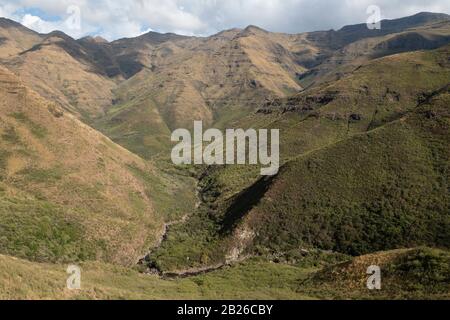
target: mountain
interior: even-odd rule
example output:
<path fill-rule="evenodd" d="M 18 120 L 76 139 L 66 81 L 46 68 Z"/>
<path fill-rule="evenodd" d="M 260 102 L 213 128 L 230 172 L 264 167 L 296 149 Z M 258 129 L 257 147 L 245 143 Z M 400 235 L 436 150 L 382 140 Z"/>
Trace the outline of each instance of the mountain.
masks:
<path fill-rule="evenodd" d="M 450 122 L 450 18 L 445 14 L 421 13 L 414 16 L 381 22 L 381 30 L 368 30 L 364 23 L 335 30 L 294 34 L 272 33 L 256 26 L 226 30 L 208 37 L 191 37 L 150 32 L 135 38 L 108 41 L 98 36 L 75 39 L 59 31 L 41 35 L 10 20 L 0 18 L 0 297 L 49 298 L 61 292 L 59 280 L 68 263 L 78 263 L 86 272 L 87 290 L 72 294 L 65 291 L 61 295 L 70 298 L 145 298 L 184 297 L 217 298 L 253 297 L 259 299 L 284 298 L 446 298 L 445 262 L 450 244 L 449 206 Z M 194 166 L 176 167 L 170 162 L 171 134 L 177 128 L 192 129 L 194 120 L 203 120 L 205 128 L 280 129 L 281 169 L 274 177 L 260 177 L 259 166 Z M 381 293 L 367 293 L 360 288 L 365 264 L 377 262 L 386 268 L 387 282 L 395 288 Z M 37 277 L 27 280 L 19 294 L 15 281 L 33 268 Z M 418 284 L 417 288 L 408 286 L 408 280 Z"/>
<path fill-rule="evenodd" d="M 22 78 L 28 86 L 32 88 L 45 97 L 61 105 L 68 111 L 84 120 L 88 120 L 103 113 L 103 109 L 110 105 L 113 98 L 111 90 L 115 87 L 115 82 L 99 72 L 89 55 L 85 51 L 75 40 L 61 32 L 53 32 L 44 37 L 42 41 L 31 48 L 22 52 L 17 56 L 8 60 L 4 65 Z"/>
<path fill-rule="evenodd" d="M 145 157 L 151 157 L 162 150 L 168 152 L 170 132 L 177 128 L 191 128 L 194 120 L 203 120 L 206 125 L 211 125 L 215 122 L 220 125 L 249 113 L 271 96 L 284 96 L 302 89 L 294 77 L 305 69 L 295 63 L 295 58 L 286 48 L 289 36 L 278 34 L 272 34 L 251 27 L 244 30 L 234 30 L 207 38 L 191 38 L 183 40 L 165 42 L 153 50 L 151 56 L 151 65 L 118 86 L 114 105 L 104 115 L 94 122 L 94 126 L 125 147 Z"/>
<path fill-rule="evenodd" d="M 110 106 L 114 98 L 112 90 L 117 86 L 117 82 L 133 75 L 146 66 L 141 62 L 146 60 L 146 51 L 165 41 L 185 38 L 180 36 L 151 33 L 132 39 L 123 39 L 111 43 L 99 38 L 86 38 L 75 40 L 62 32 L 56 31 L 44 35 L 40 35 L 10 20 L 4 19 L 0 25 L 0 31 L 3 39 L 0 43 L 1 52 L 4 57 L 3 65 L 21 76 L 28 85 L 45 97 L 56 101 L 69 111 L 84 121 L 88 122 L 102 115 L 106 107 Z"/>
<path fill-rule="evenodd" d="M 366 38 L 384 36 L 390 34 L 399 33 L 409 29 L 420 27 L 446 21 L 446 22 L 450 21 L 450 16 L 446 14 L 432 13 L 426 12 L 422 12 L 415 15 L 403 18 L 391 20 L 382 20 L 381 23 L 380 29 L 368 29 L 366 24 L 361 24 L 346 26 L 334 33 L 333 37 L 337 36 L 339 47 L 342 47 L 350 43 Z"/>
<path fill-rule="evenodd" d="M 191 268 L 207 263 L 212 264 L 235 260 L 248 254 L 265 254 L 313 247 L 355 255 L 393 248 L 421 245 L 444 247 L 449 245 L 448 204 L 448 168 L 450 157 L 448 150 L 448 90 L 450 75 L 449 54 L 450 46 L 435 51 L 406 53 L 373 60 L 336 82 L 319 86 L 278 102 L 274 101 L 239 123 L 244 127 L 279 128 L 283 167 L 274 178 L 259 178 L 259 167 L 231 166 L 210 168 L 201 176 L 200 185 L 204 205 L 185 225 L 174 228 L 173 233 L 154 256 L 156 265 L 163 270 Z"/>
<path fill-rule="evenodd" d="M 134 264 L 152 244 L 165 220 L 183 210 L 174 202 L 167 207 L 168 193 L 178 192 L 181 202 L 189 203 L 189 197 L 185 198 L 183 179 L 176 180 L 113 142 L 101 134 L 82 123 L 55 103 L 44 98 L 26 87 L 25 83 L 5 69 L 0 67 L 0 136 L 0 247 L 0 252 L 36 261 L 60 262 L 96 259 L 128 265 Z M 168 185 L 167 189 L 161 191 L 155 184 L 161 186 Z"/>
<path fill-rule="evenodd" d="M 150 32 L 139 37 L 108 42 L 103 39 L 86 38 L 75 40 L 59 32 L 39 36 L 40 41 L 3 64 L 23 77 L 28 85 L 45 97 L 56 100 L 72 113 L 110 137 L 117 143 L 146 158 L 150 158 L 169 151 L 169 133 L 176 128 L 191 128 L 194 120 L 203 120 L 205 124 L 222 128 L 251 113 L 267 101 L 288 96 L 305 88 L 326 81 L 333 81 L 371 59 L 405 51 L 436 48 L 450 42 L 450 21 L 446 15 L 427 13 L 423 13 L 410 17 L 382 22 L 382 30 L 368 30 L 365 25 L 348 26 L 336 31 L 317 32 L 294 35 L 272 33 L 253 26 L 242 29 L 232 29 L 206 38 L 190 37 Z M 34 34 L 24 27 L 13 26 L 22 33 Z"/>
<path fill-rule="evenodd" d="M 191 128 L 194 120 L 203 120 L 206 125 L 222 128 L 232 125 L 238 120 L 251 113 L 265 102 L 288 96 L 305 88 L 328 80 L 332 81 L 357 68 L 363 63 L 379 57 L 406 51 L 437 48 L 450 42 L 450 22 L 445 15 L 423 14 L 400 21 L 394 20 L 387 23 L 389 27 L 383 34 L 362 32 L 357 38 L 362 40 L 353 43 L 355 36 L 345 31 L 332 31 L 324 38 L 331 39 L 344 39 L 337 47 L 322 37 L 316 38 L 314 33 L 295 35 L 272 33 L 253 26 L 242 29 L 232 29 L 207 38 L 189 38 L 164 42 L 152 50 L 147 67 L 120 85 L 116 91 L 115 105 L 106 111 L 106 115 L 95 121 L 94 126 L 127 148 L 146 157 L 151 157 L 171 147 L 163 143 L 168 140 L 168 132 L 176 128 Z"/>
<path fill-rule="evenodd" d="M 0 18 L 0 44 L 1 48 L 0 52 L 0 59 L 6 59 L 10 57 L 14 57 L 21 52 L 30 48 L 41 41 L 41 36 L 37 33 L 29 29 L 14 21 L 4 18 Z"/>
<path fill-rule="evenodd" d="M 300 76 L 301 83 L 305 86 L 310 86 L 326 81 L 332 81 L 337 80 L 345 74 L 352 71 L 357 68 L 362 64 L 372 59 L 403 52 L 435 49 L 449 43 L 450 33 L 450 18 L 446 15 L 440 15 L 424 14 L 429 18 L 424 25 L 419 25 L 416 21 L 423 21 L 422 19 L 416 20 L 415 16 L 403 19 L 390 21 L 384 22 L 383 27 L 389 22 L 397 28 L 388 28 L 384 27 L 380 30 L 368 30 L 366 26 L 352 27 L 347 27 L 342 30 L 351 29 L 357 36 L 357 40 L 348 43 L 347 39 L 355 38 L 345 32 L 340 31 L 336 32 L 333 31 L 325 37 L 315 38 L 314 34 L 309 35 L 318 46 L 322 46 L 322 53 L 313 60 L 306 61 L 311 68 L 305 73 Z M 337 46 L 331 43 L 324 46 L 328 40 L 334 41 L 337 39 L 346 39 Z M 435 21 L 430 19 L 435 16 Z M 412 21 L 408 25 L 406 21 Z M 399 26 L 405 27 L 399 30 Z M 361 29 L 365 31 L 357 31 Z M 418 17 L 423 16 L 419 14 Z"/>

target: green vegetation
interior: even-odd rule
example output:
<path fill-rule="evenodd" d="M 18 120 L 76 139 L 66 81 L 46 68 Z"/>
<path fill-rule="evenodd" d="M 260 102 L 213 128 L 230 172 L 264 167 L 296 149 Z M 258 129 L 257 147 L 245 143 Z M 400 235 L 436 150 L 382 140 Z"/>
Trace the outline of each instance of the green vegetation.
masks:
<path fill-rule="evenodd" d="M 42 139 L 46 137 L 47 133 L 48 133 L 46 128 L 34 122 L 30 119 L 28 117 L 25 113 L 14 113 L 10 115 L 14 118 L 27 126 L 32 134 L 36 137 Z"/>
<path fill-rule="evenodd" d="M 277 177 L 271 181 L 259 180 L 257 167 L 225 166 L 207 169 L 200 181 L 203 204 L 185 225 L 171 227 L 167 240 L 155 254 L 155 264 L 165 270 L 189 268 L 223 263 L 226 255 L 236 247 L 235 232 L 246 225 L 257 234 L 246 248 L 243 255 L 264 252 L 287 252 L 305 247 L 313 247 L 356 255 L 382 250 L 423 245 L 448 247 L 450 240 L 448 177 L 450 158 L 449 154 L 448 93 L 438 91 L 446 86 L 450 77 L 447 58 L 450 46 L 435 51 L 402 54 L 373 61 L 339 81 L 314 88 L 284 102 L 267 114 L 255 114 L 241 120 L 242 127 L 280 128 L 283 166 Z M 293 106 L 299 109 L 309 105 L 313 110 L 284 113 L 283 108 Z M 429 98 L 431 103 L 418 105 Z M 357 115 L 352 122 L 349 118 L 352 114 Z"/>
<path fill-rule="evenodd" d="M 201 299 L 312 299 L 312 297 L 297 291 L 297 284 L 307 278 L 316 269 L 303 269 L 292 266 L 280 264 L 274 264 L 255 260 L 207 274 L 184 279 L 163 280 L 156 276 L 143 275 L 131 269 L 115 266 L 92 262 L 79 264 L 82 270 L 82 291 L 69 291 L 65 289 L 67 276 L 65 272 L 67 265 L 58 265 L 38 264 L 6 257 L 0 255 L 0 298 L 12 299 L 16 298 L 45 299 Z"/>
<path fill-rule="evenodd" d="M 332 266 L 333 261 L 317 263 L 320 267 L 303 266 L 269 262 L 264 259 L 253 259 L 208 273 L 187 278 L 162 279 L 157 276 L 141 274 L 132 269 L 95 262 L 80 263 L 82 274 L 80 291 L 69 291 L 65 289 L 67 275 L 65 271 L 68 265 L 52 264 L 41 264 L 0 256 L 0 298 L 13 299 L 119 299 L 254 299 L 406 299 L 422 298 L 429 299 L 448 299 L 449 287 L 449 252 L 422 248 L 420 249 L 384 252 L 358 258 Z M 382 291 L 369 291 L 366 287 L 366 268 L 372 264 L 379 264 L 382 269 Z M 425 279 L 419 279 L 422 272 L 426 275 Z M 419 288 L 413 283 L 424 284 Z"/>
<path fill-rule="evenodd" d="M 168 222 L 177 220 L 186 215 L 190 214 L 195 206 L 195 188 L 194 181 L 192 178 L 184 176 L 179 172 L 169 174 L 161 170 L 159 174 L 157 175 L 153 173 L 145 172 L 130 164 L 129 168 L 134 175 L 142 182 L 145 188 L 145 194 L 154 201 L 156 211 L 164 220 Z M 159 167 L 163 167 L 163 165 L 160 161 Z"/>
<path fill-rule="evenodd" d="M 44 201 L 30 200 L 15 198 L 7 198 L 1 197 L 0 202 L 0 252 L 34 261 L 59 262 L 75 262 L 95 259 L 96 255 L 96 250 L 94 244 L 87 240 L 85 231 L 79 222 L 73 218 L 73 214 L 69 214 L 61 208 Z"/>
<path fill-rule="evenodd" d="M 397 286 L 402 286 L 409 291 L 422 295 L 425 298 L 430 295 L 441 294 L 450 294 L 450 252 L 426 248 L 421 248 L 400 256 L 391 264 L 386 268 L 385 277 L 390 281 L 397 283 Z M 393 293 L 396 290 L 390 289 Z"/>
<path fill-rule="evenodd" d="M 22 170 L 19 174 L 26 177 L 27 182 L 42 183 L 50 183 L 54 181 L 61 180 L 63 176 L 64 173 L 61 168 L 44 169 L 38 168 L 29 168 Z"/>
<path fill-rule="evenodd" d="M 18 144 L 20 141 L 20 137 L 17 133 L 15 129 L 16 128 L 10 127 L 6 129 L 1 136 L 2 140 L 3 140 L 12 144 Z"/>
<path fill-rule="evenodd" d="M 378 253 L 366 256 L 359 257 L 347 262 L 325 268 L 303 282 L 298 286 L 298 291 L 321 298 L 350 299 L 450 299 L 450 255 L 448 251 L 426 248 L 417 248 Z M 366 269 L 372 265 L 380 265 L 382 286 L 381 290 L 368 291 L 366 287 L 367 281 Z"/>
<path fill-rule="evenodd" d="M 4 150 L 0 150 L 0 168 L 2 168 L 4 170 L 6 166 L 6 162 L 9 155 L 9 153 L 8 152 Z"/>
<path fill-rule="evenodd" d="M 112 107 L 108 112 L 106 116 L 93 122 L 93 126 L 108 136 L 117 143 L 123 146 L 129 150 L 146 159 L 152 159 L 162 153 L 168 153 L 170 149 L 170 130 L 164 123 L 154 102 L 151 97 L 140 97 Z"/>
<path fill-rule="evenodd" d="M 182 270 L 186 268 L 195 268 L 207 265 L 213 265 L 225 262 L 226 247 L 220 245 L 217 235 L 220 231 L 219 227 L 211 219 L 205 207 L 202 207 L 196 211 L 194 216 L 190 218 L 186 224 L 175 225 L 171 227 L 168 236 L 151 258 L 151 263 L 156 266 L 159 270 L 167 271 L 176 270 Z"/>
<path fill-rule="evenodd" d="M 42 262 L 102 261 L 125 266 L 134 266 L 157 241 L 165 222 L 179 219 L 195 207 L 195 197 L 194 180 L 188 176 L 165 171 L 131 153 L 69 115 L 65 116 L 49 107 L 54 104 L 29 89 L 24 89 L 23 83 L 9 71 L 0 67 L 0 92 L 1 100 L 0 107 L 2 115 L 0 137 L 0 166 L 2 211 L 0 212 L 1 240 L 0 253 Z M 16 93 L 10 88 L 18 88 Z"/>
<path fill-rule="evenodd" d="M 20 46 L 21 55 L 14 57 L 15 47 L 2 62 L 15 73 L 26 76 L 21 80 L 1 66 L 0 71 L 0 177 L 0 255 L 0 283 L 0 298 L 141 299 L 334 299 L 405 299 L 424 298 L 449 299 L 450 285 L 450 69 L 449 22 L 446 16 L 424 14 L 390 24 L 377 36 L 356 26 L 338 31 L 299 35 L 272 34 L 254 27 L 227 31 L 210 38 L 193 38 L 151 34 L 110 43 L 88 38 L 76 41 L 59 33 L 39 44 L 40 37 Z M 275 177 L 260 177 L 259 166 L 174 167 L 170 160 L 170 132 L 180 127 L 191 128 L 193 120 L 203 120 L 205 127 L 281 129 L 281 169 Z M 81 264 L 83 291 L 66 291 L 67 264 Z M 382 267 L 382 291 L 367 291 L 367 267 L 371 265 Z M 7 35 L 7 46 L 24 37 Z M 142 273 L 159 270 L 161 277 Z M 441 47 L 432 51 L 411 51 Z"/>
<path fill-rule="evenodd" d="M 450 131 L 448 108 L 450 95 L 446 94 L 438 97 L 429 105 L 424 105 L 409 117 L 368 133 L 350 139 L 293 161 L 285 166 L 263 201 L 255 210 L 259 215 L 257 243 L 262 243 L 276 250 L 302 245 L 310 245 L 324 249 L 330 249 L 354 255 L 401 247 L 412 247 L 418 245 L 442 246 L 446 247 L 450 244 L 449 203 L 450 196 L 448 192 L 450 155 L 448 150 Z M 428 114 L 437 114 L 429 119 Z"/>

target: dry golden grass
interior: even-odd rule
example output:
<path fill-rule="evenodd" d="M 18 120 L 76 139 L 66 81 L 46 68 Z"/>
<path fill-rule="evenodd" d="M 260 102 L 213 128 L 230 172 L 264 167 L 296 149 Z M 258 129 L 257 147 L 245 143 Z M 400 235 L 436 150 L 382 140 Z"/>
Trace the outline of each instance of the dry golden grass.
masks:
<path fill-rule="evenodd" d="M 148 250 L 155 238 L 155 231 L 159 229 L 165 218 L 163 212 L 155 213 L 154 198 L 162 194 L 176 192 L 176 188 L 152 192 L 130 167 L 155 177 L 155 183 L 162 183 L 162 175 L 154 166 L 116 144 L 98 132 L 79 121 L 76 117 L 67 113 L 62 113 L 60 108 L 24 86 L 22 82 L 8 71 L 0 68 L 0 132 L 3 138 L 0 143 L 0 150 L 6 153 L 5 174 L 1 180 L 5 190 L 1 199 L 10 199 L 16 195 L 18 189 L 28 199 L 48 202 L 62 208 L 67 217 L 71 217 L 85 228 L 85 239 L 96 245 L 97 258 L 125 265 L 132 265 Z M 60 114 L 54 112 L 59 109 Z"/>
<path fill-rule="evenodd" d="M 25 53 L 8 61 L 6 65 L 9 68 L 22 78 L 26 85 L 32 88 L 44 97 L 63 106 L 65 109 L 69 110 L 80 118 L 87 120 L 102 114 L 105 107 L 110 105 L 113 98 L 112 90 L 116 85 L 113 80 L 107 78 L 92 71 L 90 66 L 82 62 L 75 59 L 60 47 L 56 43 L 64 41 L 57 37 L 50 37 L 43 42 L 38 50 L 32 50 Z"/>
<path fill-rule="evenodd" d="M 26 50 L 43 40 L 42 39 L 41 36 L 37 33 L 33 31 L 29 30 L 10 20 L 2 18 L 0 18 L 0 39 L 3 39 L 0 43 L 1 47 L 0 54 L 0 59 L 5 59 L 10 58 L 15 56 L 21 52 Z"/>
<path fill-rule="evenodd" d="M 81 264 L 81 290 L 66 290 L 66 280 L 69 276 L 65 273 L 67 265 L 40 264 L 0 255 L 0 299 L 29 299 L 33 300 L 46 299 L 66 300 L 75 299 L 111 299 L 115 300 L 132 299 L 142 300 L 147 299 L 244 299 L 259 299 L 263 300 L 272 299 L 313 299 L 302 292 L 297 292 L 296 283 L 308 277 L 314 270 L 310 269 L 303 269 L 287 265 L 277 265 L 266 262 L 251 261 L 204 275 L 183 279 L 163 280 L 157 276 L 141 274 L 131 269 L 95 262 Z"/>

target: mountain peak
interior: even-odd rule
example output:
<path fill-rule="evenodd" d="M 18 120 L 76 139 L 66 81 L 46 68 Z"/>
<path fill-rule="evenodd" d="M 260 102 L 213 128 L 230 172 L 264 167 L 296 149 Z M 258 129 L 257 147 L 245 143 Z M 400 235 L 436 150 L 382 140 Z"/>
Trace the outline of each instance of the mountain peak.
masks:
<path fill-rule="evenodd" d="M 33 30 L 32 30 L 13 20 L 7 18 L 1 17 L 0 18 L 0 28 L 9 29 L 7 28 L 12 28 L 17 29 L 30 34 L 37 35 L 35 36 L 39 35 L 38 33 Z"/>
<path fill-rule="evenodd" d="M 269 32 L 257 26 L 253 25 L 251 25 L 247 26 L 244 30 L 244 32 L 260 32 L 267 33 Z"/>
<path fill-rule="evenodd" d="M 450 20 L 450 16 L 446 14 L 440 13 L 425 12 L 421 12 L 414 15 L 396 19 L 385 19 L 381 21 L 382 27 L 381 32 L 386 31 L 398 31 L 403 30 L 432 22 L 438 22 L 448 20 Z M 360 24 L 348 25 L 343 27 L 340 31 L 358 30 L 363 28 L 367 30 L 365 22 Z"/>
<path fill-rule="evenodd" d="M 426 12 L 420 12 L 410 17 L 419 17 L 436 18 L 443 18 L 450 19 L 450 15 L 444 13 Z"/>
<path fill-rule="evenodd" d="M 66 41 L 75 41 L 73 38 L 61 31 L 55 30 L 57 31 L 53 31 L 47 34 L 45 34 L 45 38 L 47 39 L 52 38 L 54 37 L 59 38 Z"/>
<path fill-rule="evenodd" d="M 419 25 L 420 24 L 424 24 L 432 22 L 438 22 L 448 20 L 450 20 L 450 16 L 446 14 L 442 13 L 422 12 L 421 12 L 414 15 L 398 19 L 386 20 L 385 21 L 386 23 L 394 25 L 398 25 L 409 24 L 413 26 Z"/>
<path fill-rule="evenodd" d="M 156 45 L 169 41 L 176 40 L 180 40 L 185 39 L 190 37 L 175 34 L 173 33 L 159 33 L 154 31 L 150 31 L 134 39 L 136 39 L 145 40 L 151 44 Z"/>
<path fill-rule="evenodd" d="M 96 37 L 91 36 L 87 36 L 85 37 L 80 39 L 81 41 L 85 41 L 93 43 L 109 43 L 109 41 L 100 36 L 94 36 Z"/>
<path fill-rule="evenodd" d="M 7 18 L 1 17 L 0 18 L 0 27 L 24 27 L 19 23 L 17 22 Z"/>
<path fill-rule="evenodd" d="M 229 29 L 221 31 L 211 36 L 210 38 L 215 38 L 219 37 L 231 39 L 243 31 L 242 29 L 236 28 L 231 28 L 233 29 Z"/>

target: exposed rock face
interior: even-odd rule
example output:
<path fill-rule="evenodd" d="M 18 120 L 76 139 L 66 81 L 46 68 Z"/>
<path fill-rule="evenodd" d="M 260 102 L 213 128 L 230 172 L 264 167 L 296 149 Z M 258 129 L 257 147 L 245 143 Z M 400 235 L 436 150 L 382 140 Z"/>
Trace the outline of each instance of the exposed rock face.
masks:
<path fill-rule="evenodd" d="M 300 94 L 283 100 L 277 99 L 266 102 L 261 108 L 257 110 L 257 113 L 266 114 L 271 114 L 276 111 L 282 113 L 307 113 L 313 111 L 318 108 L 325 106 L 335 100 L 339 93 L 336 91 L 332 91 L 328 92 L 322 93 L 315 95 L 304 95 Z"/>

